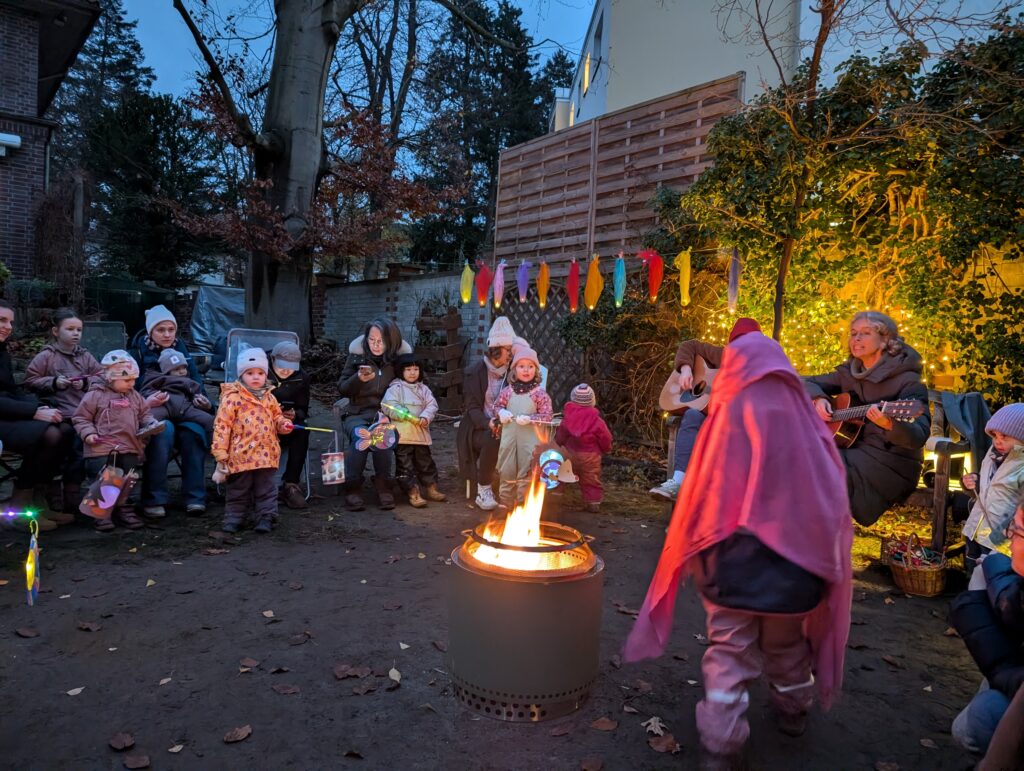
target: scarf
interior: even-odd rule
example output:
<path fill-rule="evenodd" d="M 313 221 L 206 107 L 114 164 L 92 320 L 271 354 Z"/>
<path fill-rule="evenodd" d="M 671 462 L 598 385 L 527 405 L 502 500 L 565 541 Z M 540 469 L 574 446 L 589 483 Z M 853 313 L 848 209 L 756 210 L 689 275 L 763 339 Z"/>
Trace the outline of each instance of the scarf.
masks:
<path fill-rule="evenodd" d="M 259 401 L 262 401 L 265 396 L 271 391 L 273 387 L 269 385 L 256 389 L 251 388 L 243 383 L 242 382 L 243 387 Z"/>
<path fill-rule="evenodd" d="M 536 375 L 531 381 L 525 382 L 513 380 L 510 384 L 514 393 L 521 395 L 530 393 L 533 390 L 540 384 L 540 376 Z"/>
<path fill-rule="evenodd" d="M 494 404 L 498 397 L 504 385 L 506 376 L 508 369 L 508 364 L 501 367 L 494 366 L 486 356 L 483 360 L 487 370 L 487 382 L 484 395 L 484 411 L 488 418 L 492 418 L 496 417 L 496 412 L 494 409 Z"/>

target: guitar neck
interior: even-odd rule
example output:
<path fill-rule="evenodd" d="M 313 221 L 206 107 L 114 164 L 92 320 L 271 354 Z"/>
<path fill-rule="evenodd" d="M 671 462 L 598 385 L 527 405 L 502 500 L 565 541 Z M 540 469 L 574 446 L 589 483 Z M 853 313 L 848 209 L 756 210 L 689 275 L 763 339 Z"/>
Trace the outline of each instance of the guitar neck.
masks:
<path fill-rule="evenodd" d="M 869 410 L 873 405 L 865 405 L 863 406 L 834 410 L 830 419 L 835 422 L 841 422 L 865 418 Z"/>

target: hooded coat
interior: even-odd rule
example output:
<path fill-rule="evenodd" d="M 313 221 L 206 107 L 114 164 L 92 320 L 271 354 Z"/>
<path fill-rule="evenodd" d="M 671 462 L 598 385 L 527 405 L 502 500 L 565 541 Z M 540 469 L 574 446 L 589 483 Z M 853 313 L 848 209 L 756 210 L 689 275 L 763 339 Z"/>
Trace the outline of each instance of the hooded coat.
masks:
<path fill-rule="evenodd" d="M 48 344 L 33 358 L 27 368 L 24 383 L 24 387 L 44 397 L 51 397 L 55 407 L 59 409 L 64 419 L 71 419 L 85 394 L 91 386 L 103 381 L 103 368 L 90 352 L 78 345 L 71 353 L 64 352 L 55 344 Z M 84 388 L 80 390 L 72 387 L 61 390 L 56 389 L 56 378 L 61 375 L 69 378 L 86 377 Z"/>
<path fill-rule="evenodd" d="M 853 517 L 862 525 L 869 526 L 878 520 L 891 506 L 904 500 L 916 489 L 923 465 L 923 448 L 929 436 L 930 419 L 926 408 L 921 415 L 910 423 L 896 422 L 888 432 L 870 421 L 865 421 L 860 437 L 854 447 L 839 450 L 846 468 L 848 493 Z M 804 382 L 807 393 L 813 398 L 851 393 L 855 404 L 875 404 L 882 401 L 914 399 L 928 406 L 928 391 L 921 378 L 922 362 L 918 353 L 904 343 L 903 350 L 894 355 L 885 353 L 875 366 L 865 372 L 857 359 L 852 356 L 831 373 L 805 378 Z"/>
<path fill-rule="evenodd" d="M 216 461 L 227 465 L 229 475 L 246 471 L 278 467 L 280 460 L 280 444 L 277 434 L 284 421 L 280 406 L 273 394 L 268 392 L 259 400 L 242 382 L 236 382 L 221 384 L 221 399 L 215 421 L 211 452 Z"/>
<path fill-rule="evenodd" d="M 803 390 L 801 381 L 778 343 L 757 332 L 741 336 L 726 348 L 709 405 L 708 417 L 694 446 L 694 458 L 677 499 L 659 563 L 639 615 L 625 646 L 625 659 L 632 661 L 660 655 L 668 644 L 679 581 L 700 567 L 700 554 L 739 532 L 749 534 L 782 558 L 823 580 L 825 597 L 805 619 L 805 633 L 811 645 L 817 686 L 824 706 L 828 707 L 841 686 L 845 648 L 849 630 L 852 589 L 851 547 L 853 531 L 843 480 L 842 464 L 833 440 Z"/>
<path fill-rule="evenodd" d="M 382 398 L 395 377 L 394 359 L 400 354 L 412 352 L 412 348 L 403 340 L 396 324 L 389 320 L 375 320 L 371 325 L 383 327 L 382 332 L 388 348 L 384 355 L 376 356 L 371 353 L 365 343 L 365 335 L 360 335 L 351 341 L 343 370 L 338 382 L 339 395 L 350 399 L 345 411 L 345 416 L 358 416 L 368 423 L 376 422 Z M 365 382 L 359 379 L 358 370 L 361 365 L 368 365 L 374 368 L 375 378 Z"/>
<path fill-rule="evenodd" d="M 73 425 L 83 441 L 83 458 L 104 458 L 113 451 L 135 455 L 143 459 L 146 441 L 136 435 L 140 428 L 153 420 L 145 399 L 134 389 L 124 393 L 115 392 L 106 380 L 94 384 L 79 405 L 72 420 Z M 96 433 L 105 439 L 98 444 L 90 444 L 84 440 Z"/>
<path fill-rule="evenodd" d="M 611 451 L 612 441 L 611 433 L 597 408 L 572 402 L 564 404 L 562 420 L 555 433 L 555 441 L 571 453 L 595 453 L 606 454 Z"/>
<path fill-rule="evenodd" d="M 399 444 L 422 445 L 432 445 L 432 439 L 429 429 L 429 425 L 434 419 L 438 411 L 438 403 L 428 386 L 423 382 L 409 383 L 397 377 L 385 393 L 382 402 L 382 411 L 391 418 L 398 432 Z M 405 418 L 401 412 L 406 411 L 415 418 L 425 418 L 428 422 L 428 426 L 422 426 Z M 387 405 L 399 406 L 401 410 L 394 409 Z"/>

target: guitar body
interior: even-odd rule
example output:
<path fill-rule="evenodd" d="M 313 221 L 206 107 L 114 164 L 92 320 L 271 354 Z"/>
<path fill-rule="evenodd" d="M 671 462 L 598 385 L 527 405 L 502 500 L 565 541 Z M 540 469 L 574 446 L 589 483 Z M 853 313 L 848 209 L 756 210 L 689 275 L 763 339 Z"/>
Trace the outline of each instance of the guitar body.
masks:
<path fill-rule="evenodd" d="M 828 422 L 828 428 L 833 434 L 838 447 L 844 449 L 852 447 L 858 438 L 863 427 L 863 420 Z M 831 398 L 834 411 L 842 410 L 851 407 L 851 394 L 843 393 Z"/>
<path fill-rule="evenodd" d="M 709 366 L 702 357 L 696 356 L 693 367 L 693 384 L 690 390 L 682 392 L 679 386 L 677 372 L 673 372 L 662 388 L 658 400 L 658 406 L 664 412 L 674 415 L 680 415 L 688 409 L 694 409 L 705 412 L 710 399 L 712 382 L 717 374 L 718 370 Z"/>

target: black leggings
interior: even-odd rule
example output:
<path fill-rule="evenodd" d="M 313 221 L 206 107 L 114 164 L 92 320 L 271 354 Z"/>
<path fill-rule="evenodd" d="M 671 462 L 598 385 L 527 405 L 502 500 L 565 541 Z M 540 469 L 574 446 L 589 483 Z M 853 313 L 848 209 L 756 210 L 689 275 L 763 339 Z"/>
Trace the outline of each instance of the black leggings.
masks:
<path fill-rule="evenodd" d="M 63 422 L 58 424 L 50 424 L 39 434 L 37 439 L 26 446 L 16 442 L 5 443 L 4 447 L 22 455 L 22 462 L 16 474 L 14 485 L 16 489 L 29 489 L 38 484 L 49 482 L 63 471 L 65 460 L 71 451 L 76 434 L 70 424 Z"/>

